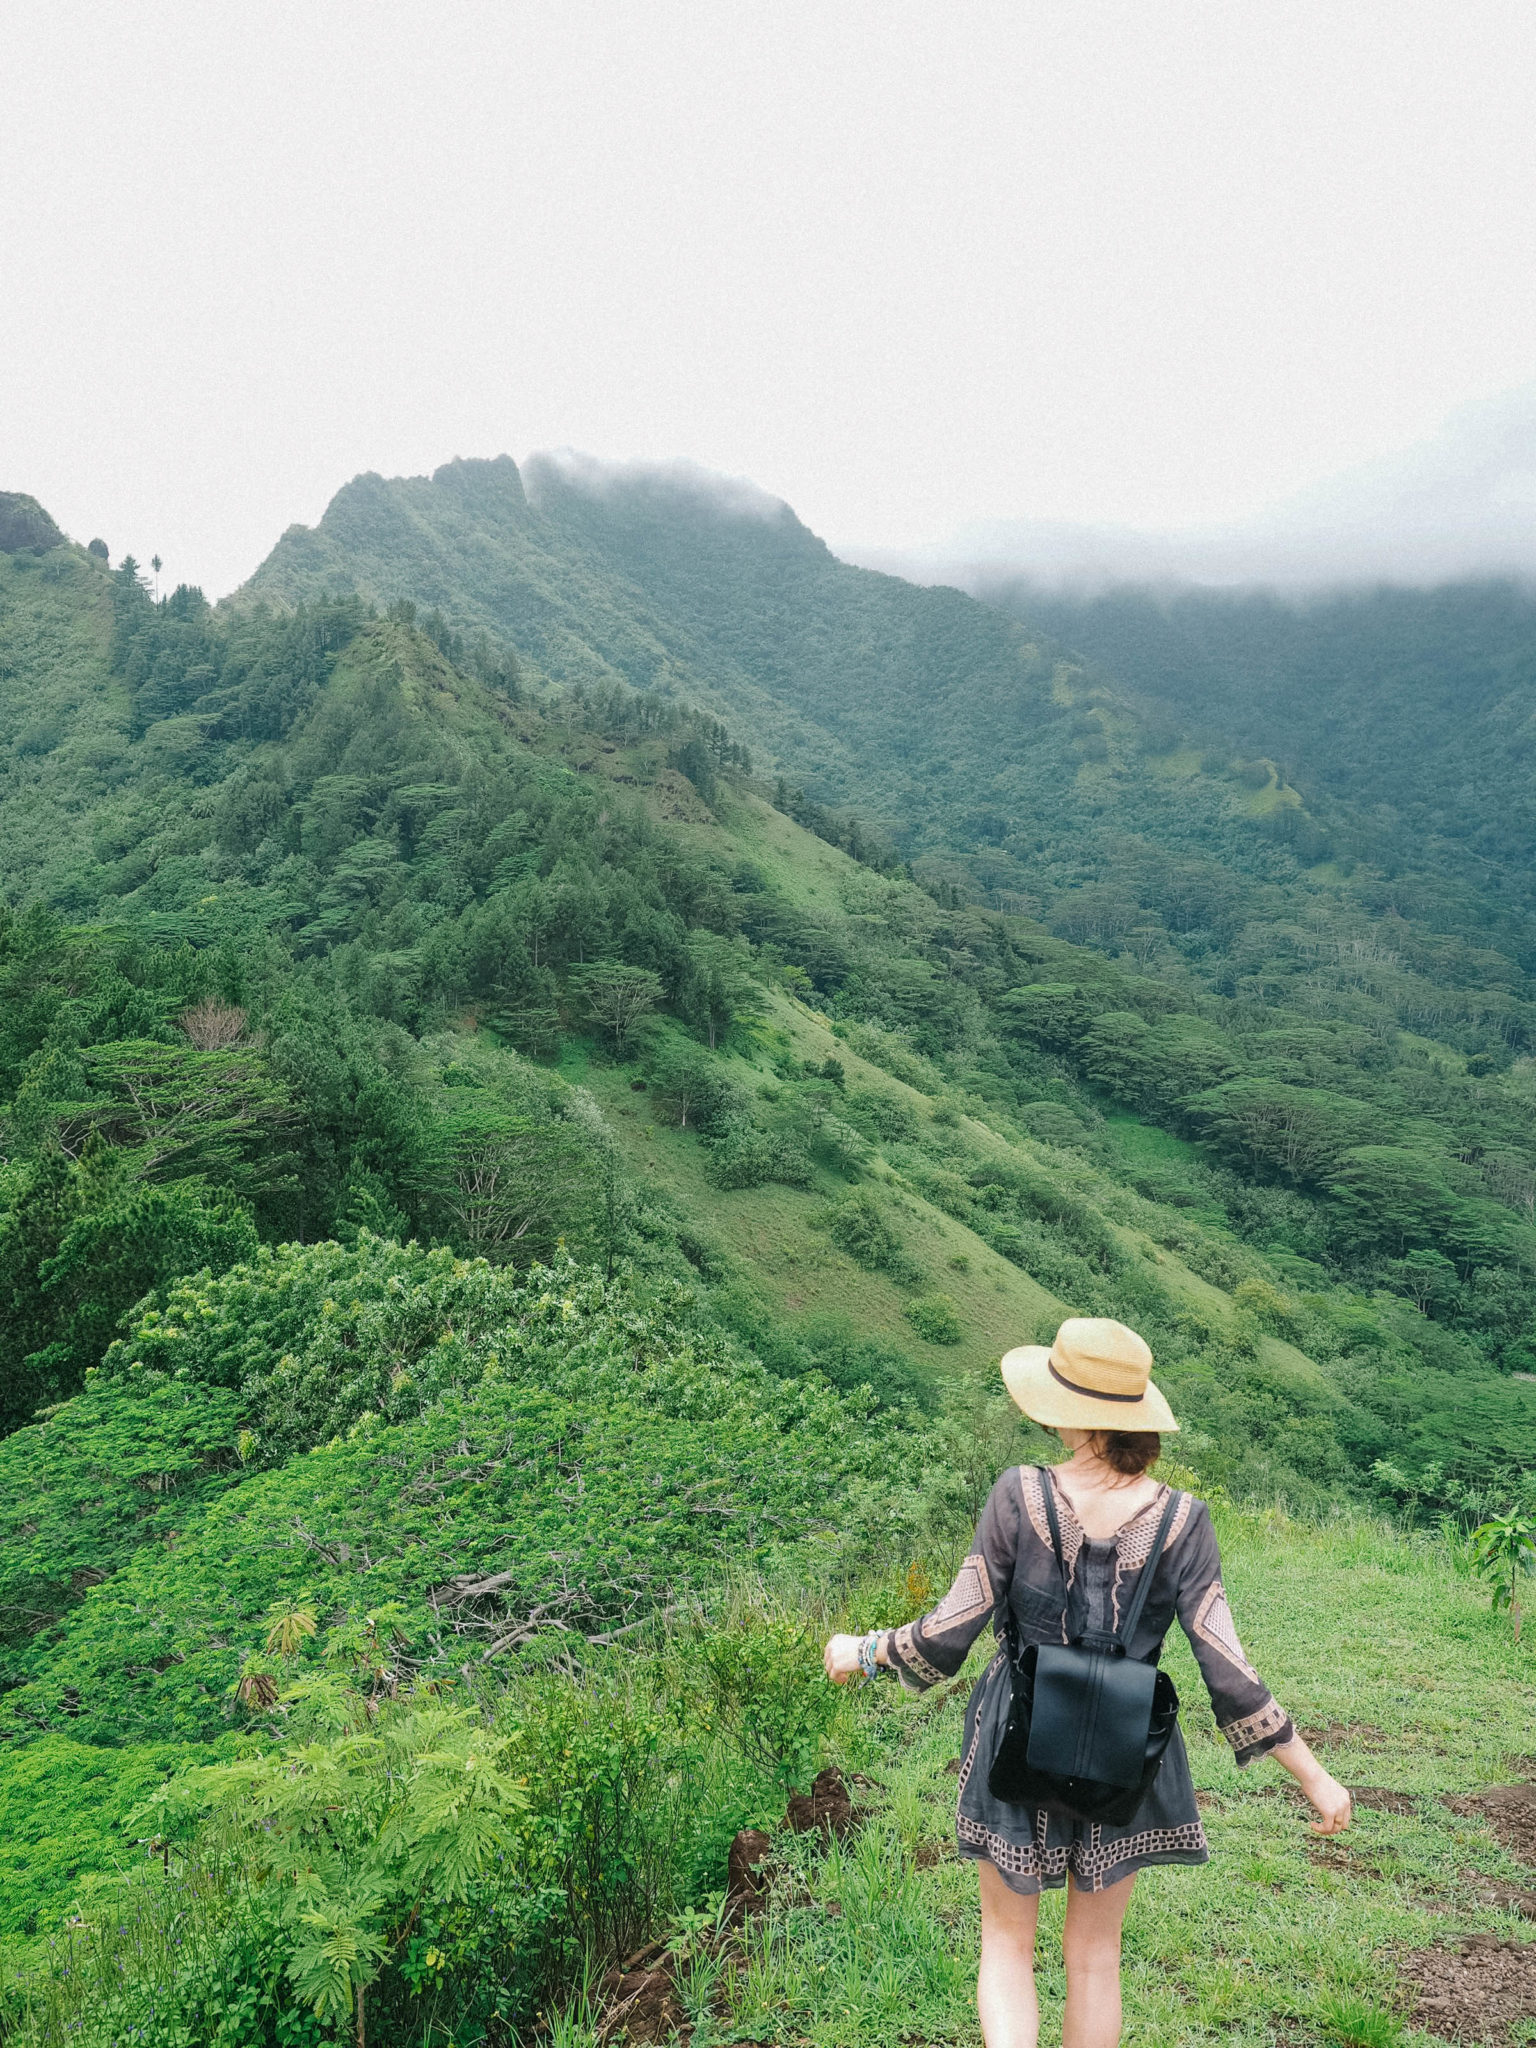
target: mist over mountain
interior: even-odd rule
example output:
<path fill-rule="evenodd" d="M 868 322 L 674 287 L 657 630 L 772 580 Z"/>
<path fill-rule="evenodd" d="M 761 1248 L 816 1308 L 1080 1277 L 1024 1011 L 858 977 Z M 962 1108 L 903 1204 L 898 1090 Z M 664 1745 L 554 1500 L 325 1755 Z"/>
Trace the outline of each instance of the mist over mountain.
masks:
<path fill-rule="evenodd" d="M 1316 483 L 1241 523 L 1163 531 L 1020 518 L 979 521 L 942 540 L 907 550 L 843 550 L 852 559 L 927 582 L 947 581 L 983 594 L 1008 581 L 1090 590 L 1116 584 L 1262 586 L 1300 592 L 1359 584 L 1421 585 L 1492 576 L 1536 579 L 1536 386 L 1526 386 L 1455 411 L 1429 439 Z"/>
<path fill-rule="evenodd" d="M 1536 599 L 1471 584 L 1435 597 L 1409 589 L 1299 604 L 1304 594 L 1104 597 L 998 575 L 982 602 L 949 586 L 924 586 L 842 562 L 778 499 L 689 468 L 610 466 L 568 455 L 529 461 L 452 462 L 425 479 L 358 478 L 339 492 L 316 529 L 291 528 L 239 598 L 314 599 L 337 588 L 437 608 L 460 629 L 496 635 L 564 685 L 623 685 L 683 695 L 720 716 L 816 800 L 875 818 L 906 858 L 999 902 L 1051 903 L 1067 879 L 1106 881 L 1118 863 L 1102 819 L 1110 791 L 1119 830 L 1198 861 L 1220 840 L 1237 870 L 1257 872 L 1276 852 L 1231 825 L 1231 796 L 1209 777 L 1176 788 L 1144 771 L 1144 757 L 1182 737 L 1280 763 L 1314 832 L 1375 861 L 1425 868 L 1476 891 L 1480 920 L 1497 900 L 1522 918 L 1536 909 L 1536 825 L 1522 763 L 1530 734 Z"/>

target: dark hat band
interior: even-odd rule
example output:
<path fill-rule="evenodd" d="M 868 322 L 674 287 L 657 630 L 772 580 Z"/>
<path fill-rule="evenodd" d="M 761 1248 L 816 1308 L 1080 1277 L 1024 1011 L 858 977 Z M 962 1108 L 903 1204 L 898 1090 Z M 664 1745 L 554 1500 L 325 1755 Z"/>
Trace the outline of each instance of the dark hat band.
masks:
<path fill-rule="evenodd" d="M 1135 1404 L 1145 1398 L 1145 1392 L 1128 1394 L 1110 1393 L 1080 1385 L 1066 1378 L 1057 1368 L 1048 1354 L 1047 1363 L 1052 1377 L 1065 1388 L 1075 1393 L 1092 1399 L 1110 1402 Z"/>

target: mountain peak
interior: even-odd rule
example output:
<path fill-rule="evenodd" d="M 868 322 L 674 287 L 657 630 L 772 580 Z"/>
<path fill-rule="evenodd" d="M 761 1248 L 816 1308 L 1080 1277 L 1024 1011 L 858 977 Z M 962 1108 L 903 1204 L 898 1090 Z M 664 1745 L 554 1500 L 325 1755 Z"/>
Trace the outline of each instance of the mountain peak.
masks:
<path fill-rule="evenodd" d="M 27 493 L 0 491 L 0 553 L 31 552 L 39 555 L 66 542 L 66 536 L 36 499 Z"/>

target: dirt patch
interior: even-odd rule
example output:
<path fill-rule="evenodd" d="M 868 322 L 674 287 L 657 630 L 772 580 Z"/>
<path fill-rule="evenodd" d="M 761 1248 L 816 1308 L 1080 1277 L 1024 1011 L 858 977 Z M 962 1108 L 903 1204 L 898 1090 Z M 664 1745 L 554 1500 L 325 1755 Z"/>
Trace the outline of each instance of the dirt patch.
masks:
<path fill-rule="evenodd" d="M 603 1985 L 606 2009 L 601 2029 L 604 2038 L 621 2034 L 630 2044 L 658 2044 L 669 2040 L 683 2029 L 684 2017 L 670 1969 L 664 1966 L 647 1969 L 611 1970 Z"/>
<path fill-rule="evenodd" d="M 1527 1919 L 1536 1920 L 1536 1893 L 1478 1873 L 1469 1873 L 1479 1903 L 1495 1910 L 1513 1913 Z"/>
<path fill-rule="evenodd" d="M 1316 1867 L 1330 1869 L 1346 1874 L 1377 1880 L 1397 1877 L 1400 1870 L 1399 1858 L 1389 1853 L 1382 1855 L 1350 1846 L 1333 1838 L 1312 1838 L 1307 1845 L 1307 1857 Z"/>
<path fill-rule="evenodd" d="M 1487 1822 L 1499 1843 L 1515 1857 L 1528 1864 L 1536 1865 L 1536 1783 L 1521 1783 L 1494 1787 L 1482 1793 L 1460 1797 L 1446 1797 L 1442 1803 L 1457 1816 L 1480 1818 Z"/>
<path fill-rule="evenodd" d="M 769 1889 L 767 1865 L 771 1856 L 771 1837 L 761 1829 L 742 1829 L 733 1839 L 728 1856 L 727 1900 L 730 1905 L 745 1913 L 761 1911 L 766 1902 Z"/>
<path fill-rule="evenodd" d="M 948 1760 L 944 1767 L 945 1774 L 958 1777 L 961 1769 L 961 1760 L 958 1756 Z"/>
<path fill-rule="evenodd" d="M 929 1842 L 919 1845 L 912 1858 L 914 1868 L 921 1870 L 932 1868 L 942 1863 L 957 1860 L 957 1851 L 951 1842 Z"/>
<path fill-rule="evenodd" d="M 853 1802 L 848 1785 L 835 1767 L 829 1766 L 818 1774 L 809 1793 L 796 1793 L 790 1797 L 784 1823 L 791 1832 L 806 1833 L 816 1831 L 845 1840 L 859 1825 L 860 1814 Z"/>
<path fill-rule="evenodd" d="M 1348 1787 L 1354 1808 L 1402 1816 L 1414 1816 L 1418 1810 L 1417 1802 L 1408 1794 L 1382 1787 Z"/>
<path fill-rule="evenodd" d="M 1366 1722 L 1343 1722 L 1331 1720 L 1319 1726 L 1302 1726 L 1298 1731 L 1310 1747 L 1349 1748 L 1371 1751 L 1391 1747 L 1391 1739 L 1380 1727 Z"/>
<path fill-rule="evenodd" d="M 1490 1934 L 1468 1936 L 1458 1947 L 1436 1947 L 1413 1952 L 1400 1959 L 1400 1974 L 1412 1997 L 1411 2016 L 1415 2023 L 1442 2040 L 1504 2048 L 1515 2040 L 1515 2025 L 1536 2017 L 1536 1943 L 1503 1942 Z"/>

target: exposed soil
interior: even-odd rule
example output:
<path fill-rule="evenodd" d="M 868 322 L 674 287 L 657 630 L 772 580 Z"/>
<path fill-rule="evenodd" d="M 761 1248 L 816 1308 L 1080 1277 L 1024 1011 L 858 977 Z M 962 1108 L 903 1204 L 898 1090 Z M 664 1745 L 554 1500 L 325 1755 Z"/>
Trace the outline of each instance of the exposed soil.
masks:
<path fill-rule="evenodd" d="M 914 1867 L 919 1870 L 931 1868 L 943 1862 L 958 1860 L 954 1844 L 946 1841 L 922 1843 L 916 1850 L 912 1859 Z"/>
<path fill-rule="evenodd" d="M 654 2048 L 676 2037 L 680 2048 L 688 2048 L 692 2038 L 677 1991 L 674 1962 L 663 1938 L 631 1954 L 607 1973 L 602 1982 L 603 2003 L 597 2033 L 603 2042 L 627 2042 L 630 2048 Z M 718 1953 L 749 1914 L 765 1910 L 772 1885 L 772 1837 L 762 1829 L 743 1829 L 734 1837 L 728 1854 L 727 1913 L 719 1936 L 710 1938 L 705 1945 Z M 816 1777 L 810 1792 L 791 1796 L 783 1825 L 791 1831 L 846 1838 L 861 1824 L 864 1810 L 855 1804 L 849 1784 L 835 1767 L 827 1767 Z M 854 1773 L 852 1785 L 872 1788 L 874 1781 Z M 841 1911 L 835 1903 L 825 1909 L 834 1916 Z"/>
<path fill-rule="evenodd" d="M 1481 1793 L 1459 1797 L 1446 1797 L 1443 1802 L 1452 1812 L 1462 1817 L 1477 1817 L 1486 1821 L 1500 1844 L 1518 1859 L 1536 1866 L 1536 1783 L 1527 1782 L 1494 1787 Z"/>
<path fill-rule="evenodd" d="M 958 1777 L 961 1769 L 961 1758 L 953 1757 L 947 1761 L 944 1767 L 945 1774 Z"/>
<path fill-rule="evenodd" d="M 1411 2015 L 1416 2024 L 1441 2039 L 1452 2042 L 1488 2044 L 1488 2048 L 1504 2048 L 1515 2040 L 1513 2029 L 1518 2022 L 1536 2018 L 1536 1943 L 1505 1942 L 1490 1934 L 1474 1934 L 1455 1947 L 1438 1946 L 1409 1953 L 1400 1960 L 1400 1975 L 1412 1998 Z"/>
<path fill-rule="evenodd" d="M 1354 1808 L 1402 1816 L 1414 1816 L 1418 1810 L 1417 1803 L 1410 1795 L 1386 1788 L 1369 1786 L 1357 1787 L 1348 1787 Z"/>
<path fill-rule="evenodd" d="M 854 1804 L 847 1784 L 838 1770 L 830 1765 L 819 1773 L 809 1793 L 795 1793 L 790 1798 L 785 1819 L 786 1828 L 795 1833 L 819 1832 L 845 1840 L 858 1827 L 860 1815 Z"/>
<path fill-rule="evenodd" d="M 1327 1724 L 1301 1727 L 1298 1731 L 1310 1747 L 1340 1748 L 1345 1747 L 1370 1751 L 1391 1747 L 1392 1740 L 1380 1727 L 1366 1722 L 1341 1722 L 1332 1719 Z"/>
<path fill-rule="evenodd" d="M 668 2040 L 682 2030 L 684 2017 L 669 1967 L 661 1966 L 647 1969 L 611 1970 L 603 1985 L 606 2009 L 601 2032 L 606 2036 L 620 2031 L 631 2044 L 657 2044 Z"/>
<path fill-rule="evenodd" d="M 744 1913 L 761 1910 L 767 1900 L 769 1883 L 766 1866 L 771 1856 L 771 1838 L 764 1830 L 743 1828 L 734 1838 L 728 1856 L 727 1898 L 729 1903 Z"/>
<path fill-rule="evenodd" d="M 1470 1872 L 1470 1877 L 1480 1903 L 1496 1910 L 1514 1913 L 1524 1918 L 1536 1920 L 1536 1893 L 1494 1878 Z"/>

